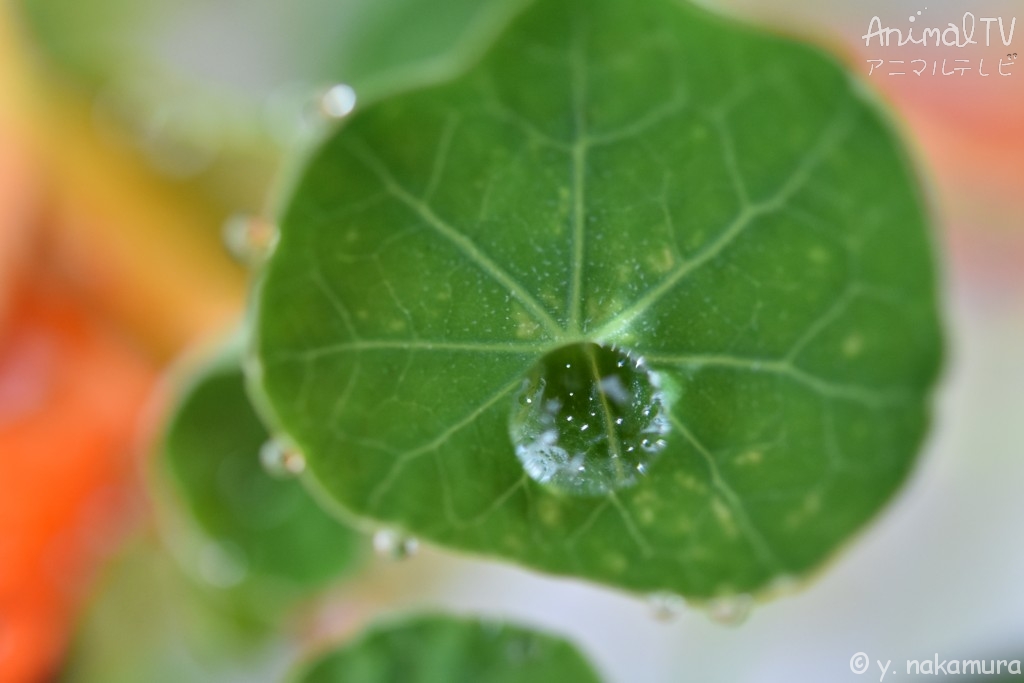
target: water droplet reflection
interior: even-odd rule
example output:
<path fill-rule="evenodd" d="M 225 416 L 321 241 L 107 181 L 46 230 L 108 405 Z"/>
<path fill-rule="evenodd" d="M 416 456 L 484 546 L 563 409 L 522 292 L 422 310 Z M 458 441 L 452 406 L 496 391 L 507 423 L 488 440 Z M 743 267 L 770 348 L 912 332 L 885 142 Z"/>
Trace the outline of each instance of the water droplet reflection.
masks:
<path fill-rule="evenodd" d="M 561 492 L 586 496 L 600 495 L 633 484 L 648 472 L 654 460 L 665 447 L 669 426 L 660 375 L 646 367 L 643 360 L 619 349 L 587 342 L 566 346 L 547 354 L 527 374 L 513 404 L 509 427 L 516 454 L 528 475 L 535 480 Z"/>
<path fill-rule="evenodd" d="M 396 560 L 408 558 L 417 552 L 420 543 L 416 538 L 404 535 L 392 529 L 381 529 L 374 534 L 373 539 L 374 550 L 379 556 Z"/>
<path fill-rule="evenodd" d="M 277 478 L 289 478 L 297 476 L 305 470 L 306 463 L 303 455 L 295 449 L 287 447 L 273 439 L 266 442 L 260 449 L 260 460 L 265 472 Z"/>
<path fill-rule="evenodd" d="M 650 604 L 654 618 L 665 622 L 673 620 L 680 616 L 686 610 L 686 604 L 684 599 L 680 596 L 676 594 L 667 592 L 658 592 L 648 595 L 648 603 Z"/>
<path fill-rule="evenodd" d="M 729 626 L 738 626 L 744 623 L 749 617 L 752 611 L 754 603 L 753 598 L 747 594 L 716 598 L 707 604 L 707 612 L 710 619 L 718 623 Z"/>
<path fill-rule="evenodd" d="M 264 261 L 272 250 L 277 240 L 277 229 L 269 220 L 258 217 L 237 214 L 230 217 L 225 223 L 222 230 L 222 238 L 227 249 L 236 260 L 246 265 L 255 265 Z"/>
<path fill-rule="evenodd" d="M 338 119 L 343 118 L 351 113 L 355 108 L 357 99 L 355 91 L 349 85 L 343 84 L 337 84 L 327 89 L 323 95 L 320 104 L 322 112 L 329 118 Z"/>

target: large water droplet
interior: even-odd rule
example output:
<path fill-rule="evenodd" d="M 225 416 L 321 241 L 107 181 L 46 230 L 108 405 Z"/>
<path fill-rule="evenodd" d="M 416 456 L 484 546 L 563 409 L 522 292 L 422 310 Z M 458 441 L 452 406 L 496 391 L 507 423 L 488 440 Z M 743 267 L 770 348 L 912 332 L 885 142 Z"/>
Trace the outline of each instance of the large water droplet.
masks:
<path fill-rule="evenodd" d="M 516 453 L 528 475 L 535 480 L 561 492 L 584 496 L 599 495 L 634 484 L 645 473 L 665 446 L 669 426 L 661 378 L 640 360 L 622 350 L 585 342 L 559 348 L 543 357 L 527 374 L 515 400 L 510 418 L 510 434 Z"/>
<path fill-rule="evenodd" d="M 260 450 L 260 460 L 265 472 L 277 478 L 288 478 L 297 476 L 305 470 L 306 463 L 303 455 L 298 451 L 286 446 L 276 439 L 272 439 L 264 443 Z"/>
<path fill-rule="evenodd" d="M 404 535 L 394 529 L 380 529 L 373 535 L 373 543 L 374 551 L 380 556 L 392 559 L 404 559 L 413 555 L 417 552 L 419 544 L 416 538 Z"/>

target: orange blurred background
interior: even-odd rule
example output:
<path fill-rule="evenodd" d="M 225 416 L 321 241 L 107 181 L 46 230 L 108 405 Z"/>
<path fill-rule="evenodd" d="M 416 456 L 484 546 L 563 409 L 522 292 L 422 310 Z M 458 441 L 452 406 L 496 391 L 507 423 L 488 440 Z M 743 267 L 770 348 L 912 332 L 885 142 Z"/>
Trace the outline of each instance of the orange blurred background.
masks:
<path fill-rule="evenodd" d="M 111 552 L 140 509 L 137 459 L 143 451 L 144 420 L 162 369 L 181 349 L 228 326 L 241 308 L 245 277 L 218 245 L 216 227 L 222 217 L 155 174 L 130 150 L 111 145 L 94 130 L 87 102 L 45 85 L 30 66 L 5 4 L 0 10 L 0 468 L 0 682 L 43 681 L 58 668 L 75 612 L 97 565 Z"/>

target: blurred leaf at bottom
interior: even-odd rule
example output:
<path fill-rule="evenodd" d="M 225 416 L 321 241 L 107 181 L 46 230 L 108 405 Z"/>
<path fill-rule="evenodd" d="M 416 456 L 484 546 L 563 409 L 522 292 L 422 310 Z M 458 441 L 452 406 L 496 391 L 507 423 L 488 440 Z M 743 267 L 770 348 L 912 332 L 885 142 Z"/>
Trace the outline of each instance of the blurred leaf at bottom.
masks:
<path fill-rule="evenodd" d="M 596 683 L 601 679 L 574 646 L 561 638 L 502 623 L 442 616 L 421 616 L 402 622 L 373 628 L 355 641 L 325 655 L 313 663 L 294 680 L 298 683 Z"/>

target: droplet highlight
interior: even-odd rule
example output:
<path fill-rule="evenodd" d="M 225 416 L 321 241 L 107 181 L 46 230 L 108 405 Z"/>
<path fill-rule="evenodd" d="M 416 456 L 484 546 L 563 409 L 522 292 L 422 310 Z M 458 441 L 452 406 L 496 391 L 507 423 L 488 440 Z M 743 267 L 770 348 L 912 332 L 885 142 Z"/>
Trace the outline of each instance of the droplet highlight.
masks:
<path fill-rule="evenodd" d="M 714 622 L 728 626 L 739 626 L 746 622 L 752 612 L 754 603 L 753 597 L 745 593 L 732 596 L 717 598 L 708 603 L 707 612 L 710 619 Z"/>
<path fill-rule="evenodd" d="M 238 261 L 247 265 L 256 265 L 263 262 L 269 255 L 277 241 L 277 230 L 275 225 L 264 218 L 252 216 L 236 214 L 227 219 L 222 229 L 222 239 L 230 254 Z"/>
<path fill-rule="evenodd" d="M 666 622 L 671 621 L 679 617 L 686 610 L 686 604 L 684 599 L 680 596 L 676 594 L 667 592 L 658 592 L 649 595 L 647 599 L 653 616 L 656 620 Z"/>
<path fill-rule="evenodd" d="M 380 529 L 373 535 L 373 544 L 374 550 L 379 556 L 395 560 L 405 559 L 412 556 L 418 551 L 419 543 L 416 538 L 402 534 L 394 529 Z"/>
<path fill-rule="evenodd" d="M 337 84 L 327 89 L 321 97 L 320 106 L 322 113 L 326 116 L 333 119 L 339 119 L 348 116 L 355 108 L 357 100 L 356 94 L 353 88 L 346 84 Z"/>
<path fill-rule="evenodd" d="M 277 440 L 273 439 L 266 442 L 260 449 L 260 461 L 265 471 L 273 477 L 285 479 L 298 476 L 305 470 L 306 464 L 304 456 L 296 449 L 287 447 Z"/>
<path fill-rule="evenodd" d="M 559 348 L 543 357 L 527 374 L 514 400 L 509 422 L 509 432 L 517 456 L 527 474 L 536 481 L 559 492 L 583 496 L 595 496 L 633 485 L 648 473 L 653 463 L 668 443 L 669 424 L 665 394 L 660 376 L 646 366 L 642 359 L 618 348 L 584 342 Z"/>

